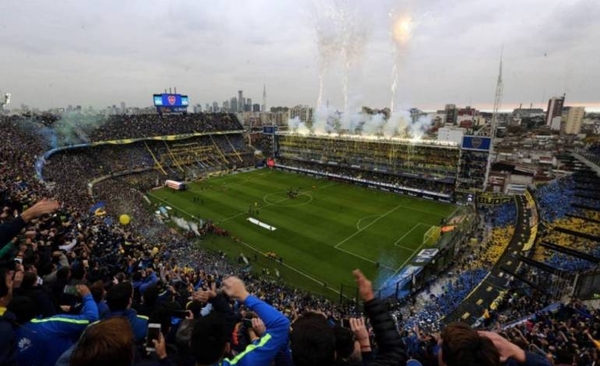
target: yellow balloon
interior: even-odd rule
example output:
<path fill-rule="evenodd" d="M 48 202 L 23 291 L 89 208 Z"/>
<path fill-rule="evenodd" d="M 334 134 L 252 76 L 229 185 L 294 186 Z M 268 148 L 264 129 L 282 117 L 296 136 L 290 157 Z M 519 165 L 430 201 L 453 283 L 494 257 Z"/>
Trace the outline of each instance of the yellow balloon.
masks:
<path fill-rule="evenodd" d="M 126 214 L 122 214 L 119 219 L 119 222 L 123 225 L 127 225 L 129 224 L 131 220 L 130 216 Z"/>

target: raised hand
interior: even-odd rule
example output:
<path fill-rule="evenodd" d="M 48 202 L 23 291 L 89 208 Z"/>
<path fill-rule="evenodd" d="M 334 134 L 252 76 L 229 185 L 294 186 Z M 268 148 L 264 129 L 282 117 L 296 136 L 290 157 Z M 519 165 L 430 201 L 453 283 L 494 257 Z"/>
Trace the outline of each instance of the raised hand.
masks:
<path fill-rule="evenodd" d="M 359 269 L 352 271 L 359 289 L 359 294 L 362 300 L 366 302 L 373 300 L 375 297 L 373 291 L 372 284 Z"/>
<path fill-rule="evenodd" d="M 45 214 L 51 213 L 57 210 L 61 206 L 57 201 L 44 199 L 38 202 L 31 207 L 24 211 L 21 215 L 22 221 L 28 222 Z"/>
<path fill-rule="evenodd" d="M 230 297 L 237 300 L 244 302 L 247 297 L 249 296 L 249 292 L 246 290 L 244 282 L 239 278 L 234 276 L 230 276 L 223 281 L 223 288 L 225 293 Z"/>

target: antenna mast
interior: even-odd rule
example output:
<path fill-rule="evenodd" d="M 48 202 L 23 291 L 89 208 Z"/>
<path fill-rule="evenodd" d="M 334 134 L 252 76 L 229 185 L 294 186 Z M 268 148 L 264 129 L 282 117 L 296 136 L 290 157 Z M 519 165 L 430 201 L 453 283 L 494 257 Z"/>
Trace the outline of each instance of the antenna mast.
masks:
<path fill-rule="evenodd" d="M 483 191 L 487 189 L 493 156 L 494 140 L 496 134 L 496 130 L 498 122 L 498 111 L 501 105 L 503 92 L 502 67 L 503 46 L 502 48 L 499 66 L 499 72 L 496 87 L 494 103 L 492 118 L 490 125 L 489 137 L 491 138 L 488 159 L 485 176 Z"/>

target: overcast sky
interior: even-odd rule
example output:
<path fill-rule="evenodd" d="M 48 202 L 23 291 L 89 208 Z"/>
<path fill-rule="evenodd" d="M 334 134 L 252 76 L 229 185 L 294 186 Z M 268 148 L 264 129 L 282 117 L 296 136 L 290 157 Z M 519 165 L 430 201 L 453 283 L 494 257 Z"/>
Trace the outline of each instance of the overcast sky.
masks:
<path fill-rule="evenodd" d="M 319 73 L 324 75 L 323 101 L 342 110 L 345 94 L 349 106 L 388 107 L 391 100 L 392 67 L 397 62 L 399 74 L 396 105 L 426 109 L 442 108 L 445 103 L 492 108 L 501 50 L 504 44 L 504 107 L 545 103 L 549 97 L 566 93 L 567 105 L 579 104 L 600 109 L 600 3 L 596 0 L 505 0 L 425 0 L 415 1 L 366 0 L 89 0 L 3 0 L 0 15 L 0 91 L 12 93 L 12 103 L 18 106 L 22 103 L 43 108 L 72 105 L 103 107 L 124 101 L 130 106 L 150 106 L 151 95 L 172 86 L 190 97 L 190 104 L 220 102 L 235 95 L 239 88 L 255 102 L 261 103 L 263 83 L 267 84 L 269 106 L 307 104 L 315 106 L 319 93 Z M 399 17 L 411 17 L 411 38 L 403 46 L 396 46 L 391 36 L 393 20 Z M 342 86 L 345 74 L 348 78 L 346 95 Z"/>

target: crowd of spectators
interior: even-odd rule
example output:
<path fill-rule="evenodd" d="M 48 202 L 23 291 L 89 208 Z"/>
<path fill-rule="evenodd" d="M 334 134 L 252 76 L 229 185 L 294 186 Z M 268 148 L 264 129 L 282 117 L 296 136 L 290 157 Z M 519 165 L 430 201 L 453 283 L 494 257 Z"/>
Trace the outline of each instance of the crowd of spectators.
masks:
<path fill-rule="evenodd" d="M 285 158 L 279 158 L 275 160 L 278 166 L 298 168 L 312 174 L 333 174 L 352 179 L 364 180 L 367 185 L 368 182 L 389 184 L 399 188 L 406 188 L 415 192 L 428 192 L 441 193 L 447 195 L 451 195 L 454 189 L 453 182 L 442 181 L 431 178 L 427 179 L 406 173 L 393 174 L 389 172 L 381 171 L 373 171 L 343 166 Z"/>
<path fill-rule="evenodd" d="M 402 318 L 408 319 L 404 325 L 406 331 L 411 332 L 413 341 L 416 334 L 410 330 L 417 326 L 423 330 L 433 331 L 439 329 L 439 320 L 451 313 L 458 307 L 469 293 L 482 281 L 504 252 L 512 239 L 514 234 L 517 217 L 515 201 L 501 205 L 482 205 L 479 209 L 481 222 L 480 226 L 484 228 L 483 232 L 461 249 L 454 265 L 443 275 L 428 283 L 424 292 L 418 295 L 419 300 L 409 309 L 401 310 Z"/>
<path fill-rule="evenodd" d="M 564 217 L 571 209 L 570 205 L 573 201 L 575 190 L 575 182 L 572 178 L 568 177 L 566 178 L 554 180 L 542 186 L 536 191 L 535 196 L 538 205 L 540 217 L 545 221 L 550 222 Z"/>
<path fill-rule="evenodd" d="M 575 208 L 572 204 L 582 204 L 588 207 L 594 207 L 598 205 L 598 200 L 584 199 L 576 187 L 585 187 L 591 185 L 577 181 L 578 177 L 571 176 L 555 180 L 539 188 L 535 195 L 539 207 L 540 215 L 545 222 L 545 229 L 539 236 L 538 242 L 547 242 L 595 256 L 600 256 L 600 249 L 596 242 L 587 238 L 562 232 L 556 229 L 565 229 L 575 232 L 596 236 L 600 231 L 600 224 L 593 222 L 599 215 L 598 210 L 587 210 Z M 533 258 L 558 269 L 573 272 L 587 270 L 594 267 L 594 263 L 558 252 L 538 244 L 535 249 Z"/>
<path fill-rule="evenodd" d="M 54 185 L 55 190 L 62 201 L 84 210 L 95 203 L 90 194 L 89 183 L 100 177 L 116 177 L 123 173 L 134 171 L 141 174 L 134 175 L 132 179 L 126 177 L 110 179 L 106 182 L 97 183 L 100 188 L 94 188 L 91 195 L 115 202 L 111 197 L 119 197 L 123 185 L 117 184 L 115 189 L 114 179 L 119 179 L 119 183 L 128 183 L 132 180 L 127 186 L 143 190 L 158 186 L 167 179 L 183 180 L 197 178 L 202 174 L 230 169 L 253 166 L 253 153 L 243 146 L 243 138 L 239 133 L 228 137 L 224 135 L 194 137 L 179 141 L 144 141 L 121 145 L 101 145 L 68 149 L 58 151 L 45 160 L 41 172 L 44 179 Z M 162 170 L 154 170 L 158 165 Z M 123 202 L 132 202 L 126 198 Z M 121 210 L 116 212 L 129 212 Z"/>
<path fill-rule="evenodd" d="M 0 119 L 1 135 L 6 143 L 0 146 L 0 208 L 0 365 L 209 365 L 213 364 L 234 365 L 404 365 L 411 356 L 424 365 L 496 365 L 509 358 L 515 363 L 531 365 L 549 365 L 554 356 L 550 347 L 555 347 L 557 358 L 572 355 L 579 366 L 593 365 L 598 355 L 593 351 L 594 339 L 600 339 L 597 311 L 569 304 L 560 316 L 536 314 L 531 322 L 541 325 L 525 335 L 528 345 L 505 330 L 505 337 L 513 339 L 513 343 L 495 333 L 479 333 L 463 325 L 451 324 L 439 335 L 413 330 L 403 334 L 397 333 L 419 315 L 394 323 L 392 315 L 374 294 L 370 282 L 357 270 L 354 274 L 366 320 L 354 317 L 361 309 L 340 308 L 334 303 L 288 287 L 275 279 L 256 275 L 227 261 L 224 256 L 199 250 L 184 236 L 160 223 L 149 213 L 145 214 L 137 188 L 149 185 L 161 175 L 146 171 L 147 175 L 115 178 L 98 183 L 93 192 L 101 198 L 136 206 L 125 208 L 138 219 L 130 225 L 121 225 L 91 211 L 86 182 L 102 174 L 126 167 L 123 163 L 107 160 L 122 157 L 132 162 L 149 161 L 141 151 L 105 151 L 105 157 L 77 152 L 57 158 L 48 165 L 51 184 L 40 183 L 35 175 L 34 163 L 49 146 L 11 121 Z M 428 313 L 438 316 L 462 299 L 485 276 L 486 270 L 477 266 L 484 253 L 470 253 L 448 274 L 441 293 L 430 298 Z M 158 324 L 160 330 L 154 339 L 148 329 L 148 324 Z M 563 332 L 568 340 L 564 342 L 547 332 Z M 538 330 L 549 322 L 551 329 L 540 337 Z M 547 353 L 527 352 L 530 343 Z"/>
<path fill-rule="evenodd" d="M 106 141 L 122 139 L 128 139 L 143 138 L 155 136 L 180 135 L 196 133 L 204 133 L 222 131 L 239 131 L 243 130 L 242 125 L 234 114 L 226 113 L 211 113 L 209 114 L 159 115 L 155 114 L 133 115 L 122 115 L 112 116 L 95 128 L 90 135 L 90 141 Z"/>
<path fill-rule="evenodd" d="M 559 246 L 576 250 L 593 256 L 600 257 L 600 246 L 592 240 L 582 237 L 561 232 L 555 229 L 562 228 L 581 233 L 592 235 L 598 235 L 600 232 L 600 224 L 571 217 L 564 218 L 555 220 L 553 223 L 548 225 L 545 232 L 540 237 L 540 242 L 547 242 L 559 245 Z M 564 254 L 541 246 L 537 246 L 535 252 L 534 258 L 545 263 L 562 270 L 573 272 L 587 270 L 593 268 L 595 264 L 586 260 Z"/>

